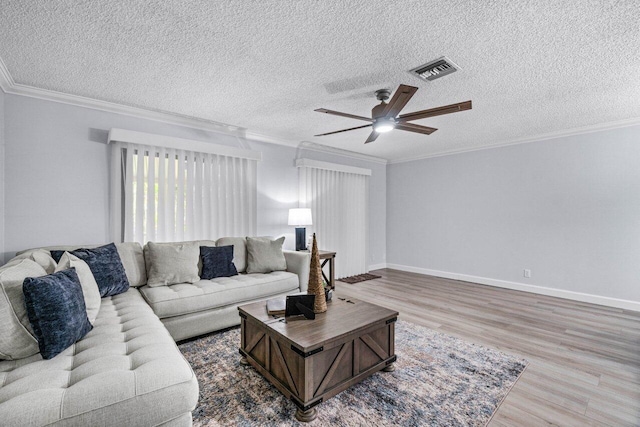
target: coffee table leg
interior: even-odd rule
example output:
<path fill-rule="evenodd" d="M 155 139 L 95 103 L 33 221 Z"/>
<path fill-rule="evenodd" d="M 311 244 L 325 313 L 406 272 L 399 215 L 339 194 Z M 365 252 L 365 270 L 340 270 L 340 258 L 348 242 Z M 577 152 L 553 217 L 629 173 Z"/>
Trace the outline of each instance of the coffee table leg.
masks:
<path fill-rule="evenodd" d="M 391 364 L 386 366 L 382 371 L 387 372 L 391 372 L 395 371 L 395 364 L 393 363 Z"/>
<path fill-rule="evenodd" d="M 241 365 L 249 365 L 249 363 L 246 357 L 242 356 L 244 357 L 241 357 L 240 362 Z"/>
<path fill-rule="evenodd" d="M 295 415 L 295 417 L 298 421 L 303 422 L 310 422 L 314 420 L 317 416 L 317 410 L 315 407 L 303 412 L 301 409 L 297 408 Z"/>

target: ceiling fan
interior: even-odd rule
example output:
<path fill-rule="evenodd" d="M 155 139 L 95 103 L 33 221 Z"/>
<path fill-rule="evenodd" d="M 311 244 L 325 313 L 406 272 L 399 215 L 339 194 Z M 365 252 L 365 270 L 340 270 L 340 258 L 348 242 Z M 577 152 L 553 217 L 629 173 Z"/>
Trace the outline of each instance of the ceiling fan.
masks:
<path fill-rule="evenodd" d="M 373 126 L 373 130 L 365 142 L 365 144 L 376 140 L 380 133 L 384 133 L 395 129 L 429 135 L 438 129 L 410 123 L 410 121 L 472 109 L 472 100 L 406 114 L 398 115 L 419 88 L 401 84 L 396 91 L 390 101 L 386 102 L 390 96 L 390 89 L 381 89 L 375 92 L 376 98 L 382 102 L 372 109 L 371 118 L 321 108 L 313 111 L 370 122 L 366 125 L 320 134 L 314 136 L 324 136 Z"/>

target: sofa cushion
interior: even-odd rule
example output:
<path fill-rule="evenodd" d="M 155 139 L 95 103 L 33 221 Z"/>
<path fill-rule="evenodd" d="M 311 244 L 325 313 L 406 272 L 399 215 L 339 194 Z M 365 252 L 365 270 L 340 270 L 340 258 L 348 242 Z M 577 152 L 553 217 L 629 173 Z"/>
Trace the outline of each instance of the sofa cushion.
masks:
<path fill-rule="evenodd" d="M 199 247 L 202 246 L 217 246 L 216 241 L 210 240 L 197 240 L 193 241 L 172 242 L 162 243 L 155 243 L 158 244 L 164 244 L 168 245 L 175 244 L 194 244 Z M 148 259 L 149 254 L 148 251 L 148 243 L 144 245 L 143 251 L 144 255 L 144 259 L 146 262 L 146 267 L 147 277 L 149 273 L 150 265 Z M 200 276 L 202 272 L 202 265 L 201 260 L 202 259 L 198 258 L 198 276 Z"/>
<path fill-rule="evenodd" d="M 70 268 L 44 276 L 34 278 L 30 277 L 24 280 L 23 289 L 26 308 L 31 325 L 38 342 L 41 355 L 44 359 L 51 359 L 86 335 L 93 328 L 88 318 L 80 280 L 74 268 Z"/>
<path fill-rule="evenodd" d="M 178 243 L 161 243 L 147 242 L 145 255 L 146 261 L 149 266 L 148 273 L 148 281 L 147 285 L 151 287 L 171 285 L 171 284 L 187 282 L 193 283 L 201 279 L 198 274 L 199 246 L 192 242 Z"/>
<path fill-rule="evenodd" d="M 216 246 L 227 246 L 232 245 L 234 249 L 234 257 L 233 262 L 236 268 L 239 273 L 244 273 L 246 270 L 246 239 L 243 237 L 224 237 L 216 240 Z"/>
<path fill-rule="evenodd" d="M 82 248 L 69 252 L 87 263 L 95 279 L 102 297 L 117 295 L 124 292 L 129 289 L 129 283 L 121 260 L 115 244 L 111 243 L 106 245 L 95 248 Z"/>
<path fill-rule="evenodd" d="M 39 354 L 21 360 L 0 362 L 0 425 L 76 425 L 80 426 L 117 425 L 159 425 L 189 412 L 194 408 L 198 398 L 198 385 L 192 370 L 177 348 L 169 333 L 135 289 L 129 289 L 126 293 L 104 299 L 93 329 L 81 340 L 51 360 L 43 360 Z"/>
<path fill-rule="evenodd" d="M 68 252 L 64 252 L 56 268 L 55 272 L 66 270 L 74 267 L 79 278 L 86 308 L 86 312 L 89 322 L 93 323 L 97 316 L 101 303 L 101 297 L 99 289 L 95 279 L 89 267 L 85 262 Z"/>
<path fill-rule="evenodd" d="M 14 360 L 23 358 L 39 353 L 38 343 L 33 333 L 25 307 L 22 287 L 25 277 L 37 277 L 46 275 L 46 271 L 34 261 L 29 259 L 15 259 L 0 268 L 0 359 Z"/>
<path fill-rule="evenodd" d="M 12 261 L 18 259 L 29 259 L 34 261 L 44 268 L 47 274 L 50 274 L 54 272 L 56 267 L 56 261 L 52 258 L 50 253 L 48 250 L 40 249 L 33 249 L 20 254 L 11 260 Z"/>
<path fill-rule="evenodd" d="M 146 284 L 147 278 L 145 263 L 142 246 L 136 242 L 125 242 L 115 244 L 129 282 L 130 286 L 137 287 Z M 49 252 L 60 251 L 60 257 L 64 251 L 73 251 L 81 247 L 88 248 L 94 248 L 100 245 L 69 245 L 65 246 L 55 246 L 40 248 Z M 38 249 L 31 249 L 18 252 L 16 258 L 28 253 L 40 250 Z"/>
<path fill-rule="evenodd" d="M 151 288 L 147 286 L 140 288 L 142 294 L 157 315 L 161 318 L 170 317 L 212 309 L 262 298 L 291 291 L 293 293 L 299 290 L 298 276 L 292 273 L 281 271 L 268 274 L 246 274 L 209 280 L 201 280 L 193 284 L 187 283 Z"/>
<path fill-rule="evenodd" d="M 144 285 L 147 283 L 147 277 L 144 257 L 142 247 L 139 242 L 126 242 L 122 243 L 116 243 L 116 247 L 119 254 L 131 287 L 136 287 Z"/>
<path fill-rule="evenodd" d="M 269 237 L 247 237 L 247 273 L 268 273 L 274 271 L 281 271 L 286 270 L 286 261 L 283 252 L 282 246 L 286 238 L 282 237 L 272 241 Z"/>
<path fill-rule="evenodd" d="M 219 277 L 230 277 L 238 274 L 237 270 L 233 262 L 233 246 L 218 246 L 214 247 L 202 246 L 200 248 L 200 257 L 203 263 L 201 278 L 204 279 L 211 279 Z"/>

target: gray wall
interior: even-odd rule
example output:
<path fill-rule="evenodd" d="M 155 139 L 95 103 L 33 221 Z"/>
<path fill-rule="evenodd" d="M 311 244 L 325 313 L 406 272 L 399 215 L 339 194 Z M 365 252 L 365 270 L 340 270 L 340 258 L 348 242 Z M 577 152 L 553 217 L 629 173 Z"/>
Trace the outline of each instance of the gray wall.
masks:
<path fill-rule="evenodd" d="M 6 105 L 6 190 L 4 259 L 8 260 L 18 250 L 33 247 L 62 244 L 88 244 L 109 241 L 108 223 L 109 205 L 108 173 L 109 153 L 106 143 L 108 130 L 114 127 L 236 146 L 240 143 L 234 137 L 117 114 L 15 95 L 5 95 Z M 298 205 L 298 174 L 294 164 L 297 153 L 296 148 L 249 141 L 250 148 L 262 152 L 263 159 L 258 166 L 258 235 L 286 235 L 286 248 L 294 248 L 293 228 L 287 225 L 288 209 Z M 384 195 L 386 183 L 386 171 L 383 164 L 371 164 L 376 170 L 370 192 Z M 385 239 L 377 236 L 372 239 L 371 264 L 384 263 Z M 386 229 L 385 216 L 375 213 L 372 220 L 371 230 Z M 345 164 L 367 167 L 363 162 L 340 156 L 333 156 L 333 161 Z M 385 198 L 378 196 L 372 202 L 378 203 L 371 212 L 385 211 Z M 309 152 L 304 157 L 326 160 L 320 153 Z"/>
<path fill-rule="evenodd" d="M 388 169 L 387 252 L 388 263 L 559 289 L 640 302 L 640 126 L 612 130 L 390 165 Z M 532 269 L 532 278 L 523 278 L 523 269 Z"/>
<path fill-rule="evenodd" d="M 5 243 L 4 224 L 4 187 L 5 165 L 4 159 L 5 147 L 5 134 L 4 130 L 5 118 L 5 92 L 0 88 L 0 265 L 3 261 L 3 256 Z"/>

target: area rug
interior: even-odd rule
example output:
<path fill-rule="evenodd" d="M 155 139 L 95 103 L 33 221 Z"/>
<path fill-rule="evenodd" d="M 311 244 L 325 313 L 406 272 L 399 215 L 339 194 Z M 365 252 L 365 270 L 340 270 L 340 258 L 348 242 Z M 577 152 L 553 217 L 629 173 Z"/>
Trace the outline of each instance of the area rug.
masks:
<path fill-rule="evenodd" d="M 381 276 L 376 275 L 368 273 L 364 273 L 366 274 L 362 274 L 353 276 L 346 277 L 337 280 L 339 281 L 351 284 L 357 283 L 369 280 L 380 278 Z"/>
<path fill-rule="evenodd" d="M 410 323 L 398 321 L 396 327 L 396 353 L 398 357 L 395 372 L 379 372 L 319 405 L 317 418 L 309 423 L 298 423 L 294 417 L 296 407 L 251 367 L 239 364 L 240 330 L 236 328 L 181 344 L 180 349 L 195 371 L 200 387 L 200 396 L 198 405 L 193 413 L 193 426 L 329 426 L 485 426 L 526 367 L 527 361 Z"/>

